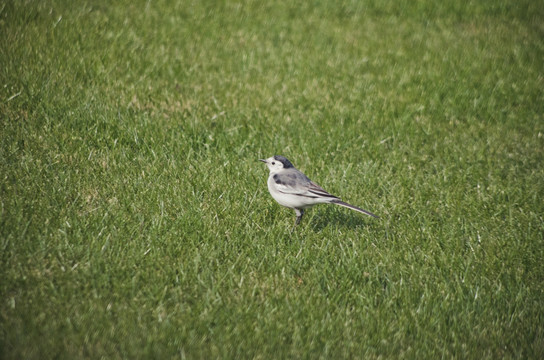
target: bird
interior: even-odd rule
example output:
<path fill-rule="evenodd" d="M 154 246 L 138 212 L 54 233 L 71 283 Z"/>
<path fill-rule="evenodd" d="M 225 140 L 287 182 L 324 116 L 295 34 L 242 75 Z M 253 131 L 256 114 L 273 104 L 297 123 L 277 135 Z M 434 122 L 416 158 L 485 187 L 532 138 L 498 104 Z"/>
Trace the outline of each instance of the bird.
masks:
<path fill-rule="evenodd" d="M 266 164 L 270 172 L 267 183 L 269 192 L 274 199 L 282 206 L 294 209 L 296 216 L 295 225 L 299 225 L 304 214 L 304 209 L 311 207 L 315 205 L 325 203 L 339 205 L 376 218 L 380 217 L 368 211 L 344 202 L 338 197 L 329 193 L 316 183 L 311 180 L 303 173 L 294 167 L 292 163 L 285 157 L 280 155 L 276 155 L 265 159 L 258 159 Z"/>

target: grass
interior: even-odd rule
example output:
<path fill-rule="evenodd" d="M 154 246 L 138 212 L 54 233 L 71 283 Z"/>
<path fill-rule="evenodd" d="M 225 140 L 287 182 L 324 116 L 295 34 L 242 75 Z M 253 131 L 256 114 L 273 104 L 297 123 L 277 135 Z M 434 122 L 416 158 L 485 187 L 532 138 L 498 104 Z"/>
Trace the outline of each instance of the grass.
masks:
<path fill-rule="evenodd" d="M 0 257 L 0 346 L 2 358 L 468 358 L 542 358 L 544 354 L 544 95 L 544 30 L 542 1 L 404 1 L 286 2 L 54 1 L 7 1 L 0 4 Z M 284 155 L 328 191 L 381 216 L 378 220 L 339 207 L 321 206 L 308 211 L 302 225 L 293 230 L 294 213 L 276 204 L 266 190 L 267 169 L 255 160 L 277 154 Z"/>

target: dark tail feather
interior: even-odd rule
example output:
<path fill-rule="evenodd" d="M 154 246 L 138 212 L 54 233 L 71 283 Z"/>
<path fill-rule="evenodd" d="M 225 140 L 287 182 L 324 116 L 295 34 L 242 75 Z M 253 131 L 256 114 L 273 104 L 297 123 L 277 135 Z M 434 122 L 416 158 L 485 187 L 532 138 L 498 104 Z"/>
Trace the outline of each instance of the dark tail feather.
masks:
<path fill-rule="evenodd" d="M 330 202 L 334 204 L 335 204 L 354 210 L 368 215 L 377 218 L 379 218 L 380 217 L 370 212 L 352 205 L 351 205 L 340 200 L 336 200 L 336 199 Z"/>

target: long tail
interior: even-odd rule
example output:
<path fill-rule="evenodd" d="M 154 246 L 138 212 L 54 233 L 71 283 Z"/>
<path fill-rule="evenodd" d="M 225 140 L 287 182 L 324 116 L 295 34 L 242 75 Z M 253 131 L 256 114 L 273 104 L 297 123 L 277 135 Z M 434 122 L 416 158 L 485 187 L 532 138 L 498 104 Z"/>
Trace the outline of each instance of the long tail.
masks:
<path fill-rule="evenodd" d="M 380 217 L 370 212 L 365 210 L 349 204 L 340 200 L 336 199 L 335 199 L 330 202 L 334 204 L 335 204 L 354 210 L 365 214 L 376 218 L 378 218 Z"/>

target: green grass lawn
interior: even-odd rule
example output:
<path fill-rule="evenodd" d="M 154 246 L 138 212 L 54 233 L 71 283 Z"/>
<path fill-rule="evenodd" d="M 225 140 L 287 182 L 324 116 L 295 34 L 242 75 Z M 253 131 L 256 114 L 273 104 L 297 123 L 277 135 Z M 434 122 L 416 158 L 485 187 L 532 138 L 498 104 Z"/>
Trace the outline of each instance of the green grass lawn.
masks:
<path fill-rule="evenodd" d="M 275 358 L 542 359 L 544 352 L 544 3 L 530 0 L 359 1 L 273 2 L 249 1 L 118 1 L 8 0 L 0 4 L 0 355 L 2 359 L 87 358 Z M 295 212 L 277 205 L 267 192 L 268 169 L 256 159 L 282 154 L 328 191 L 381 216 L 379 220 L 329 204 L 310 209 L 300 226 L 294 229 Z"/>

